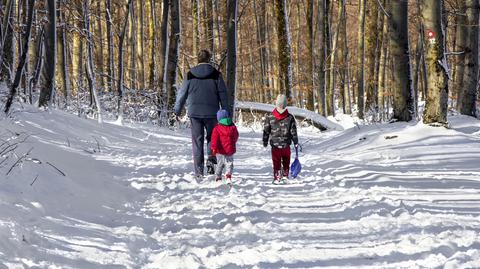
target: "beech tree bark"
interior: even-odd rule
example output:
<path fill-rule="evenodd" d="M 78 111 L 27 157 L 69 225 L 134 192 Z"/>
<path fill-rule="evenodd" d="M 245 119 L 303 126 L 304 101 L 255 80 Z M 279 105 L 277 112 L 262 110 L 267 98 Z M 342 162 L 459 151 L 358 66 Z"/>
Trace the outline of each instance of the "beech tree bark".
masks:
<path fill-rule="evenodd" d="M 23 71 L 26 64 L 26 60 L 29 48 L 31 31 L 32 26 L 33 22 L 34 8 L 35 0 L 29 0 L 28 5 L 29 9 L 28 10 L 28 18 L 25 35 L 25 39 L 24 43 L 21 57 L 17 68 L 14 80 L 11 87 L 5 107 L 4 112 L 8 114 L 12 104 L 17 91 L 17 89 L 20 83 Z"/>
<path fill-rule="evenodd" d="M 129 15 L 132 8 L 132 1 L 134 0 L 129 0 L 127 7 L 127 11 L 122 29 L 120 33 L 119 40 L 119 45 L 118 68 L 118 83 L 117 93 L 118 97 L 117 102 L 117 112 L 118 116 L 117 121 L 121 123 L 123 122 L 124 104 L 123 97 L 124 99 L 124 43 L 129 19 Z"/>
<path fill-rule="evenodd" d="M 394 80 L 392 84 L 393 88 L 393 117 L 400 121 L 411 121 L 414 111 L 412 81 L 410 70 L 410 61 L 408 35 L 408 2 L 401 0 L 392 0 L 389 6 L 391 7 L 390 12 L 391 17 L 389 19 L 390 23 L 391 43 L 390 41 L 392 59 L 395 67 L 393 71 Z"/>
<path fill-rule="evenodd" d="M 366 0 L 359 0 L 359 9 L 358 22 L 359 20 L 358 29 L 358 40 L 357 63 L 357 95 L 358 99 L 357 104 L 357 110 L 358 110 L 357 114 L 360 119 L 364 119 L 364 112 L 365 106 L 364 102 L 365 88 L 365 24 Z"/>
<path fill-rule="evenodd" d="M 447 126 L 448 92 L 448 79 L 447 72 L 448 68 L 445 53 L 442 17 L 443 0 L 424 0 L 421 4 L 421 11 L 422 21 L 426 31 L 425 35 L 432 33 L 434 37 L 428 37 L 425 46 L 425 57 L 427 68 L 427 96 L 423 118 L 423 122 L 427 124 L 436 123 Z"/>
<path fill-rule="evenodd" d="M 176 96 L 176 90 L 178 59 L 178 54 L 180 42 L 180 5 L 179 0 L 170 0 L 170 23 L 170 32 L 167 63 L 166 74 L 167 103 L 167 110 L 170 111 L 172 110 L 175 102 Z"/>
<path fill-rule="evenodd" d="M 226 78 L 227 90 L 228 103 L 230 115 L 234 116 L 235 109 L 236 77 L 237 55 L 237 0 L 228 0 L 227 9 L 228 14 L 227 43 L 227 74 Z"/>
<path fill-rule="evenodd" d="M 56 0 L 47 0 L 46 4 L 48 12 L 48 21 L 45 34 L 46 34 L 44 42 L 45 46 L 45 62 L 43 70 L 44 82 L 40 91 L 39 104 L 38 102 L 39 107 L 46 107 L 51 100 L 52 94 L 54 90 L 55 86 L 56 59 L 57 49 L 57 43 L 56 20 Z"/>
<path fill-rule="evenodd" d="M 476 116 L 476 105 L 477 97 L 479 64 L 478 60 L 479 30 L 479 12 L 480 8 L 478 0 L 466 0 L 466 23 L 468 26 L 467 36 L 465 44 L 465 64 L 463 77 L 464 83 L 463 87 L 459 89 L 460 94 L 459 97 L 459 110 L 462 115 Z"/>
<path fill-rule="evenodd" d="M 277 27 L 278 49 L 279 55 L 279 68 L 280 92 L 284 94 L 289 98 L 293 97 L 292 96 L 291 92 L 292 90 L 292 78 L 293 78 L 291 62 L 291 38 L 289 28 L 289 24 L 286 0 L 275 0 L 276 13 Z"/>

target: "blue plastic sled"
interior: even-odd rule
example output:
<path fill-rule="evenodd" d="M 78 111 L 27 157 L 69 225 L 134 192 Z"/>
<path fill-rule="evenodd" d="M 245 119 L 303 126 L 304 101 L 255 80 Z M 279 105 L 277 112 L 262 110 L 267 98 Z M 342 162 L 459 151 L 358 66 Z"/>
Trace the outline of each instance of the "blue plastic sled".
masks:
<path fill-rule="evenodd" d="M 290 173 L 293 178 L 296 178 L 299 174 L 301 171 L 301 164 L 298 158 L 298 147 L 295 147 L 296 153 L 295 159 L 291 165 L 290 169 Z"/>

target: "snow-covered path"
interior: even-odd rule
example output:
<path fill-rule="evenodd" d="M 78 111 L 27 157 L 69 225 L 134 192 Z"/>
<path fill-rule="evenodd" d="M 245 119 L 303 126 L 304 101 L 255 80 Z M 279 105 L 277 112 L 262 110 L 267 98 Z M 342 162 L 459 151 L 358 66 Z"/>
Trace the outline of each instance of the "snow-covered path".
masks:
<path fill-rule="evenodd" d="M 27 162 L 7 178 L 0 191 L 0 236 L 8 239 L 0 241 L 0 268 L 149 268 L 309 268 L 313 267 L 374 268 L 480 268 L 480 142 L 478 122 L 459 119 L 456 130 L 448 130 L 416 124 L 398 124 L 370 126 L 338 132 L 317 133 L 304 131 L 299 132 L 305 148 L 301 156 L 303 168 L 301 177 L 284 186 L 272 185 L 269 151 L 260 146 L 260 133 L 242 129 L 235 162 L 234 187 L 218 186 L 209 178 L 197 183 L 191 175 L 190 140 L 188 130 L 172 131 L 146 126 L 123 127 L 107 124 L 103 126 L 62 113 L 26 114 L 18 117 L 16 124 L 4 119 L 2 127 L 27 131 L 33 134 L 24 151 L 34 146 L 32 154 L 61 168 L 67 176 L 60 176 L 47 166 Z M 4 175 L 9 166 L 1 166 L 0 175 Z M 40 173 L 40 178 L 30 187 L 33 178 Z"/>

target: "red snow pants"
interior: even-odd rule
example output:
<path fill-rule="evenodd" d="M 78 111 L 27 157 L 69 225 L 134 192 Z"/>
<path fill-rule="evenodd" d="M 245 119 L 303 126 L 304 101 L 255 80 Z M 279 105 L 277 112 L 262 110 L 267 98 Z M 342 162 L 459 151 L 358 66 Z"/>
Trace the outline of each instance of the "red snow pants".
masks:
<path fill-rule="evenodd" d="M 291 151 L 290 147 L 282 148 L 276 148 L 272 147 L 272 156 L 274 175 L 274 179 L 281 179 L 282 175 L 288 178 L 289 172 L 290 159 L 291 155 Z"/>

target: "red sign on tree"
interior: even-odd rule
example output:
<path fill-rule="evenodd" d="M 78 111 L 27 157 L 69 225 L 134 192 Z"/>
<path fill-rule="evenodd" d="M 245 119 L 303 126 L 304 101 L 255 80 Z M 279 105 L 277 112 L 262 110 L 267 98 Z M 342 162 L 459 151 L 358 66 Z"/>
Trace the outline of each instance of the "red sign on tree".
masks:
<path fill-rule="evenodd" d="M 430 39 L 434 39 L 435 37 L 435 32 L 431 31 L 433 30 L 428 30 L 427 33 L 427 37 Z"/>

